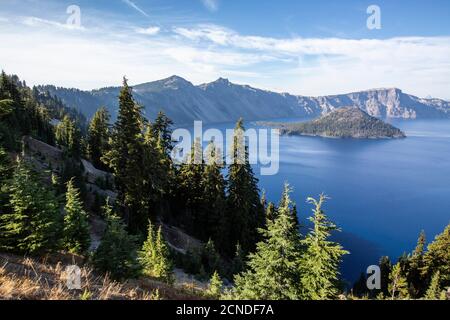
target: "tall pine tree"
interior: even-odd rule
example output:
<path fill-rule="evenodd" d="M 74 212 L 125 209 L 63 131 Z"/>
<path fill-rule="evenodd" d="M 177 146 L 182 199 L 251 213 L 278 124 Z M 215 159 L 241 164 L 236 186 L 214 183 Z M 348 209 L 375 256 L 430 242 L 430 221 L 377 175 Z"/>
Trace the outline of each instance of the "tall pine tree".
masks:
<path fill-rule="evenodd" d="M 318 201 L 312 198 L 308 198 L 308 202 L 314 205 L 313 216 L 309 219 L 314 226 L 302 241 L 305 251 L 302 257 L 302 261 L 301 265 L 302 273 L 301 281 L 303 288 L 303 294 L 305 299 L 319 300 L 336 298 L 339 286 L 339 266 L 343 255 L 348 254 L 339 244 L 329 240 L 332 232 L 340 230 L 329 220 L 323 211 L 322 207 L 327 198 L 321 194 Z"/>
<path fill-rule="evenodd" d="M 227 231 L 225 228 L 226 224 L 225 219 L 228 217 L 225 215 L 226 207 L 226 183 L 221 171 L 223 167 L 223 161 L 221 151 L 211 142 L 207 149 L 207 162 L 203 174 L 202 182 L 203 190 L 203 199 L 202 218 L 199 222 L 203 227 L 201 238 L 205 239 L 212 238 L 220 252 L 222 252 L 228 247 Z"/>
<path fill-rule="evenodd" d="M 59 205 L 54 194 L 50 189 L 43 185 L 38 176 L 25 164 L 23 160 L 18 159 L 13 175 L 12 180 L 7 191 L 9 195 L 9 206 L 0 217 L 0 248 L 10 251 L 15 251 L 21 253 L 26 253 L 35 254 L 52 251 L 58 248 L 58 239 L 61 228 L 61 222 L 59 210 Z"/>
<path fill-rule="evenodd" d="M 389 284 L 390 280 L 389 279 L 392 269 L 392 264 L 389 257 L 388 256 L 384 256 L 380 258 L 379 264 L 381 275 L 381 286 L 380 293 L 385 297 L 389 296 Z"/>
<path fill-rule="evenodd" d="M 173 267 L 168 246 L 163 237 L 161 226 L 155 234 L 151 221 L 149 224 L 147 238 L 142 247 L 139 253 L 139 261 L 144 275 L 160 279 L 168 283 L 172 283 L 174 281 L 173 272 Z"/>
<path fill-rule="evenodd" d="M 416 247 L 412 253 L 408 260 L 408 264 L 407 281 L 409 285 L 410 293 L 413 298 L 417 298 L 423 295 L 426 288 L 424 285 L 425 280 L 422 274 L 422 270 L 424 266 L 424 256 L 426 241 L 425 233 L 426 232 L 422 231 L 419 236 Z"/>
<path fill-rule="evenodd" d="M 439 271 L 440 275 L 441 286 L 445 288 L 450 286 L 450 223 L 444 230 L 441 234 L 437 235 L 433 242 L 428 245 L 427 250 L 424 256 L 424 265 L 422 271 L 425 279 L 430 279 L 427 281 L 431 281 L 432 276 Z"/>
<path fill-rule="evenodd" d="M 172 188 L 175 175 L 172 161 L 168 153 L 165 152 L 160 136 L 155 136 L 153 126 L 149 124 L 146 126 L 146 130 L 144 136 L 144 149 L 143 166 L 145 169 L 143 173 L 144 181 L 143 179 L 144 186 L 142 187 L 146 190 L 148 205 L 151 209 L 152 207 L 151 214 L 153 219 L 156 214 L 164 217 L 170 212 L 169 204 L 168 202 L 173 192 Z"/>
<path fill-rule="evenodd" d="M 86 253 L 89 248 L 91 242 L 90 239 L 90 232 L 89 218 L 87 212 L 83 209 L 83 205 L 80 196 L 79 190 L 75 188 L 73 179 L 67 183 L 66 201 L 64 221 L 63 238 L 63 247 L 71 253 L 82 254 Z"/>
<path fill-rule="evenodd" d="M 57 125 L 56 130 L 56 139 L 59 146 L 62 147 L 68 156 L 74 158 L 79 158 L 81 155 L 81 133 L 80 129 L 76 123 L 76 122 L 72 120 L 69 116 L 65 116 L 61 122 Z"/>
<path fill-rule="evenodd" d="M 87 144 L 87 154 L 89 158 L 93 164 L 96 168 L 105 170 L 108 167 L 100 159 L 105 155 L 109 148 L 109 138 L 110 132 L 109 127 L 110 115 L 105 107 L 101 107 L 94 115 L 89 125 L 88 131 Z"/>
<path fill-rule="evenodd" d="M 428 300 L 439 300 L 441 296 L 442 291 L 440 287 L 440 273 L 438 270 L 432 277 L 432 279 L 429 287 L 427 290 L 424 298 Z"/>
<path fill-rule="evenodd" d="M 296 227 L 296 223 L 291 213 L 291 204 L 290 199 L 287 195 L 283 202 L 283 206 L 279 208 L 277 217 L 273 221 L 269 220 L 267 223 L 267 230 L 261 230 L 262 235 L 264 240 L 257 244 L 256 252 L 249 255 L 248 260 L 248 270 L 240 274 L 235 277 L 235 297 L 239 299 L 264 299 L 275 300 L 298 299 L 302 299 L 301 267 L 300 263 L 303 250 L 302 251 L 300 236 Z"/>
<path fill-rule="evenodd" d="M 113 171 L 117 193 L 118 191 L 117 202 L 118 206 L 130 230 L 135 233 L 144 231 L 150 215 L 148 201 L 150 195 L 145 187 L 145 178 L 144 155 L 143 139 L 144 121 L 141 108 L 134 100 L 132 94 L 132 90 L 128 85 L 127 81 L 124 77 L 123 86 L 119 96 L 119 112 L 110 141 L 111 148 L 103 158 L 103 160 Z"/>
<path fill-rule="evenodd" d="M 257 230 L 265 226 L 265 212 L 260 200 L 259 190 L 257 185 L 258 181 L 254 174 L 251 166 L 249 160 L 248 148 L 245 139 L 245 131 L 242 119 L 237 122 L 234 133 L 232 149 L 230 153 L 231 157 L 231 163 L 228 168 L 228 190 L 227 207 L 229 238 L 229 245 L 228 252 L 232 255 L 236 244 L 240 243 L 244 252 L 249 253 L 255 249 L 255 245 L 260 238 L 259 234 Z"/>
<path fill-rule="evenodd" d="M 128 234 L 124 224 L 120 218 L 114 213 L 110 205 L 107 203 L 104 208 L 104 214 L 106 217 L 107 224 L 105 232 L 101 240 L 101 242 L 94 255 L 93 260 L 94 265 L 97 270 L 104 273 L 109 273 L 113 279 L 120 280 L 136 276 L 138 274 L 139 266 L 137 262 L 137 257 L 136 238 Z"/>
<path fill-rule="evenodd" d="M 396 263 L 393 267 L 389 277 L 390 281 L 388 291 L 389 289 L 389 295 L 392 300 L 397 299 L 405 299 L 409 297 L 407 280 L 401 267 L 401 263 Z"/>
<path fill-rule="evenodd" d="M 203 151 L 200 139 L 196 139 L 193 144 L 190 152 L 187 156 L 185 160 L 181 165 L 177 177 L 177 198 L 179 202 L 183 204 L 184 217 L 183 221 L 187 228 L 193 235 L 198 237 L 203 236 L 202 240 L 206 240 L 203 229 L 206 227 L 206 221 L 204 213 L 204 190 L 203 181 L 205 165 L 205 162 L 203 158 Z"/>
<path fill-rule="evenodd" d="M 171 127 L 173 124 L 172 120 L 167 117 L 163 111 L 160 111 L 157 116 L 152 126 L 153 132 L 154 137 L 161 141 L 162 150 L 165 154 L 169 155 L 173 148 L 172 138 L 171 133 Z"/>

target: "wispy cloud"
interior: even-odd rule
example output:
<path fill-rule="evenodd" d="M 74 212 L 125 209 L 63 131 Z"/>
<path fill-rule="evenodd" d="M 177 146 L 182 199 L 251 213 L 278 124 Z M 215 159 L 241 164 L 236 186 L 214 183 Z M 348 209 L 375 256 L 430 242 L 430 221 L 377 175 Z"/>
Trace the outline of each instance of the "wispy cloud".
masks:
<path fill-rule="evenodd" d="M 61 29 L 76 30 L 85 30 L 85 28 L 81 26 L 79 26 L 72 24 L 62 23 L 55 21 L 40 18 L 36 17 L 24 17 L 21 21 L 23 24 L 32 27 L 48 26 L 52 27 L 56 27 Z"/>
<path fill-rule="evenodd" d="M 0 52 L 0 67 L 18 74 L 31 84 L 50 83 L 63 86 L 71 86 L 87 89 L 117 85 L 124 73 L 135 83 L 150 81 L 176 74 L 185 77 L 195 83 L 209 82 L 220 76 L 229 78 L 233 81 L 267 89 L 305 95 L 321 95 L 355 91 L 377 87 L 398 87 L 409 93 L 421 96 L 431 96 L 449 99 L 450 75 L 450 37 L 402 37 L 383 39 L 304 38 L 298 37 L 277 38 L 243 34 L 219 25 L 205 24 L 186 27 L 165 28 L 163 33 L 158 25 L 140 28 L 129 23 L 125 29 L 122 24 L 90 26 L 85 32 L 68 32 L 69 26 L 53 21 L 28 16 L 20 23 L 2 24 L 0 43 L 9 43 Z M 33 54 L 29 55 L 29 48 L 33 49 Z"/>
<path fill-rule="evenodd" d="M 201 0 L 203 4 L 208 10 L 213 11 L 213 12 L 218 10 L 219 4 L 218 0 Z"/>
<path fill-rule="evenodd" d="M 425 96 L 432 92 L 434 96 L 449 98 L 449 94 L 445 86 L 450 86 L 450 37 L 396 37 L 385 39 L 303 38 L 299 37 L 285 38 L 278 38 L 244 35 L 227 28 L 215 25 L 200 25 L 192 28 L 175 28 L 174 33 L 189 40 L 197 46 L 208 48 L 220 49 L 242 53 L 250 53 L 256 56 L 263 55 L 271 57 L 270 64 L 265 64 L 266 69 L 256 68 L 258 70 L 271 70 L 271 78 L 281 80 L 278 85 L 273 81 L 265 81 L 262 85 L 267 87 L 266 83 L 271 83 L 269 89 L 312 95 L 346 92 L 376 87 L 399 87 L 414 94 Z"/>
<path fill-rule="evenodd" d="M 148 35 L 155 35 L 159 33 L 161 29 L 157 26 L 151 26 L 147 28 L 136 28 L 136 32 L 139 34 Z"/>
<path fill-rule="evenodd" d="M 149 16 L 146 12 L 136 5 L 133 1 L 129 0 L 123 0 L 121 1 L 128 5 L 132 8 L 134 9 L 146 17 L 150 17 Z"/>

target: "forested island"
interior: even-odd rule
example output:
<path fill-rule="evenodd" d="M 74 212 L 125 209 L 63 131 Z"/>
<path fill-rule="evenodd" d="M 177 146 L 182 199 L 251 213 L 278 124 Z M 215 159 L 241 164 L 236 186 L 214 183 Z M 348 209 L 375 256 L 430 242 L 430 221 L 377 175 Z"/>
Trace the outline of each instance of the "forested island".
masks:
<path fill-rule="evenodd" d="M 405 138 L 406 136 L 401 130 L 377 118 L 371 116 L 359 108 L 353 107 L 346 107 L 337 109 L 317 119 L 308 122 L 292 123 L 282 123 L 266 122 L 260 123 L 268 126 L 279 127 L 281 135 L 291 135 L 318 136 L 330 138 L 344 138 L 367 139 L 400 138 Z"/>

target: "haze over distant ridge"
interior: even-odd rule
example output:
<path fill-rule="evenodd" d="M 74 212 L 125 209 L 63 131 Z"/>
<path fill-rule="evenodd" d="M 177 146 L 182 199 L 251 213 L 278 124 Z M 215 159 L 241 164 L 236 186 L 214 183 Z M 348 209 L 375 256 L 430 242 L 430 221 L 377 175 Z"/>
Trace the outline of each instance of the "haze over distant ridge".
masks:
<path fill-rule="evenodd" d="M 294 117 L 316 117 L 338 108 L 351 106 L 360 108 L 373 116 L 381 118 L 392 118 L 415 119 L 429 118 L 437 119 L 450 117 L 450 102 L 440 99 L 426 99 L 407 94 L 396 88 L 383 88 L 330 96 L 311 97 L 294 95 L 287 93 L 278 93 L 259 89 L 246 85 L 235 84 L 224 78 L 220 78 L 213 82 L 202 84 L 197 86 L 178 76 L 173 76 L 161 80 L 140 84 L 133 86 L 133 93 L 136 100 L 145 107 L 145 115 L 150 118 L 154 117 L 159 110 L 163 110 L 177 124 L 191 123 L 195 120 L 201 120 L 207 123 L 212 123 L 234 121 L 241 117 L 247 121 Z M 99 106 L 107 106 L 114 118 L 117 114 L 119 87 L 111 87 L 88 91 L 50 86 L 40 86 L 39 90 L 46 90 L 60 98 L 69 106 L 81 111 L 90 118 Z"/>

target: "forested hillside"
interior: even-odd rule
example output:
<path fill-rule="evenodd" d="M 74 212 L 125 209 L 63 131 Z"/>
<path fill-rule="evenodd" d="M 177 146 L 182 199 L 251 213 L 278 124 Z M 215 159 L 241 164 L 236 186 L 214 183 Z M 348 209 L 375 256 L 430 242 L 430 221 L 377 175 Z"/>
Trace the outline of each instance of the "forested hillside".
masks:
<path fill-rule="evenodd" d="M 258 181 L 250 165 L 248 152 L 241 131 L 245 126 L 242 120 L 237 121 L 232 148 L 228 152 L 235 161 L 225 167 L 213 142 L 209 144 L 206 160 L 199 140 L 195 142 L 183 165 L 174 163 L 169 155 L 173 147 L 171 136 L 172 121 L 161 111 L 154 119 L 145 119 L 142 107 L 134 99 L 132 89 L 125 78 L 119 96 L 117 120 L 111 125 L 108 109 L 99 108 L 84 131 L 81 117 L 47 94 L 37 93 L 15 77 L 2 73 L 0 81 L 0 250 L 6 263 L 18 260 L 17 255 L 26 255 L 37 259 L 67 255 L 77 257 L 86 270 L 94 269 L 95 277 L 90 280 L 97 283 L 105 275 L 118 283 L 130 279 L 141 284 L 137 292 L 149 281 L 157 281 L 147 293 L 134 295 L 135 300 L 157 295 L 156 288 L 166 288 L 164 298 L 179 298 L 183 292 L 170 293 L 170 288 L 180 288 L 180 273 L 193 275 L 206 286 L 192 294 L 198 298 L 261 299 L 358 299 L 364 297 L 398 299 L 414 298 L 445 299 L 445 289 L 450 286 L 450 226 L 426 247 L 424 236 L 420 238 L 416 250 L 410 255 L 405 255 L 393 266 L 388 258 L 383 258 L 379 265 L 383 271 L 383 288 L 376 292 L 365 291 L 362 280 L 350 291 L 344 287 L 339 268 L 343 256 L 350 253 L 329 237 L 340 229 L 327 217 L 325 210 L 326 195 L 308 199 L 308 205 L 302 212 L 313 209 L 308 222 L 298 216 L 298 208 L 290 196 L 291 190 L 287 183 L 279 203 L 268 203 L 258 186 Z M 0 272 L 0 298 L 9 298 L 5 293 L 12 283 L 29 283 L 29 274 L 14 274 L 14 269 L 2 268 Z M 68 299 L 100 299 L 102 289 L 84 285 L 83 292 L 63 296 Z M 118 296 L 133 296 L 128 290 L 116 290 Z M 53 276 L 59 272 L 44 264 L 37 269 L 49 268 Z M 40 141 L 29 147 L 30 136 Z M 238 161 L 240 150 L 245 150 L 243 161 Z M 49 296 L 36 291 L 36 298 Z M 39 290 L 53 290 L 47 286 Z"/>

